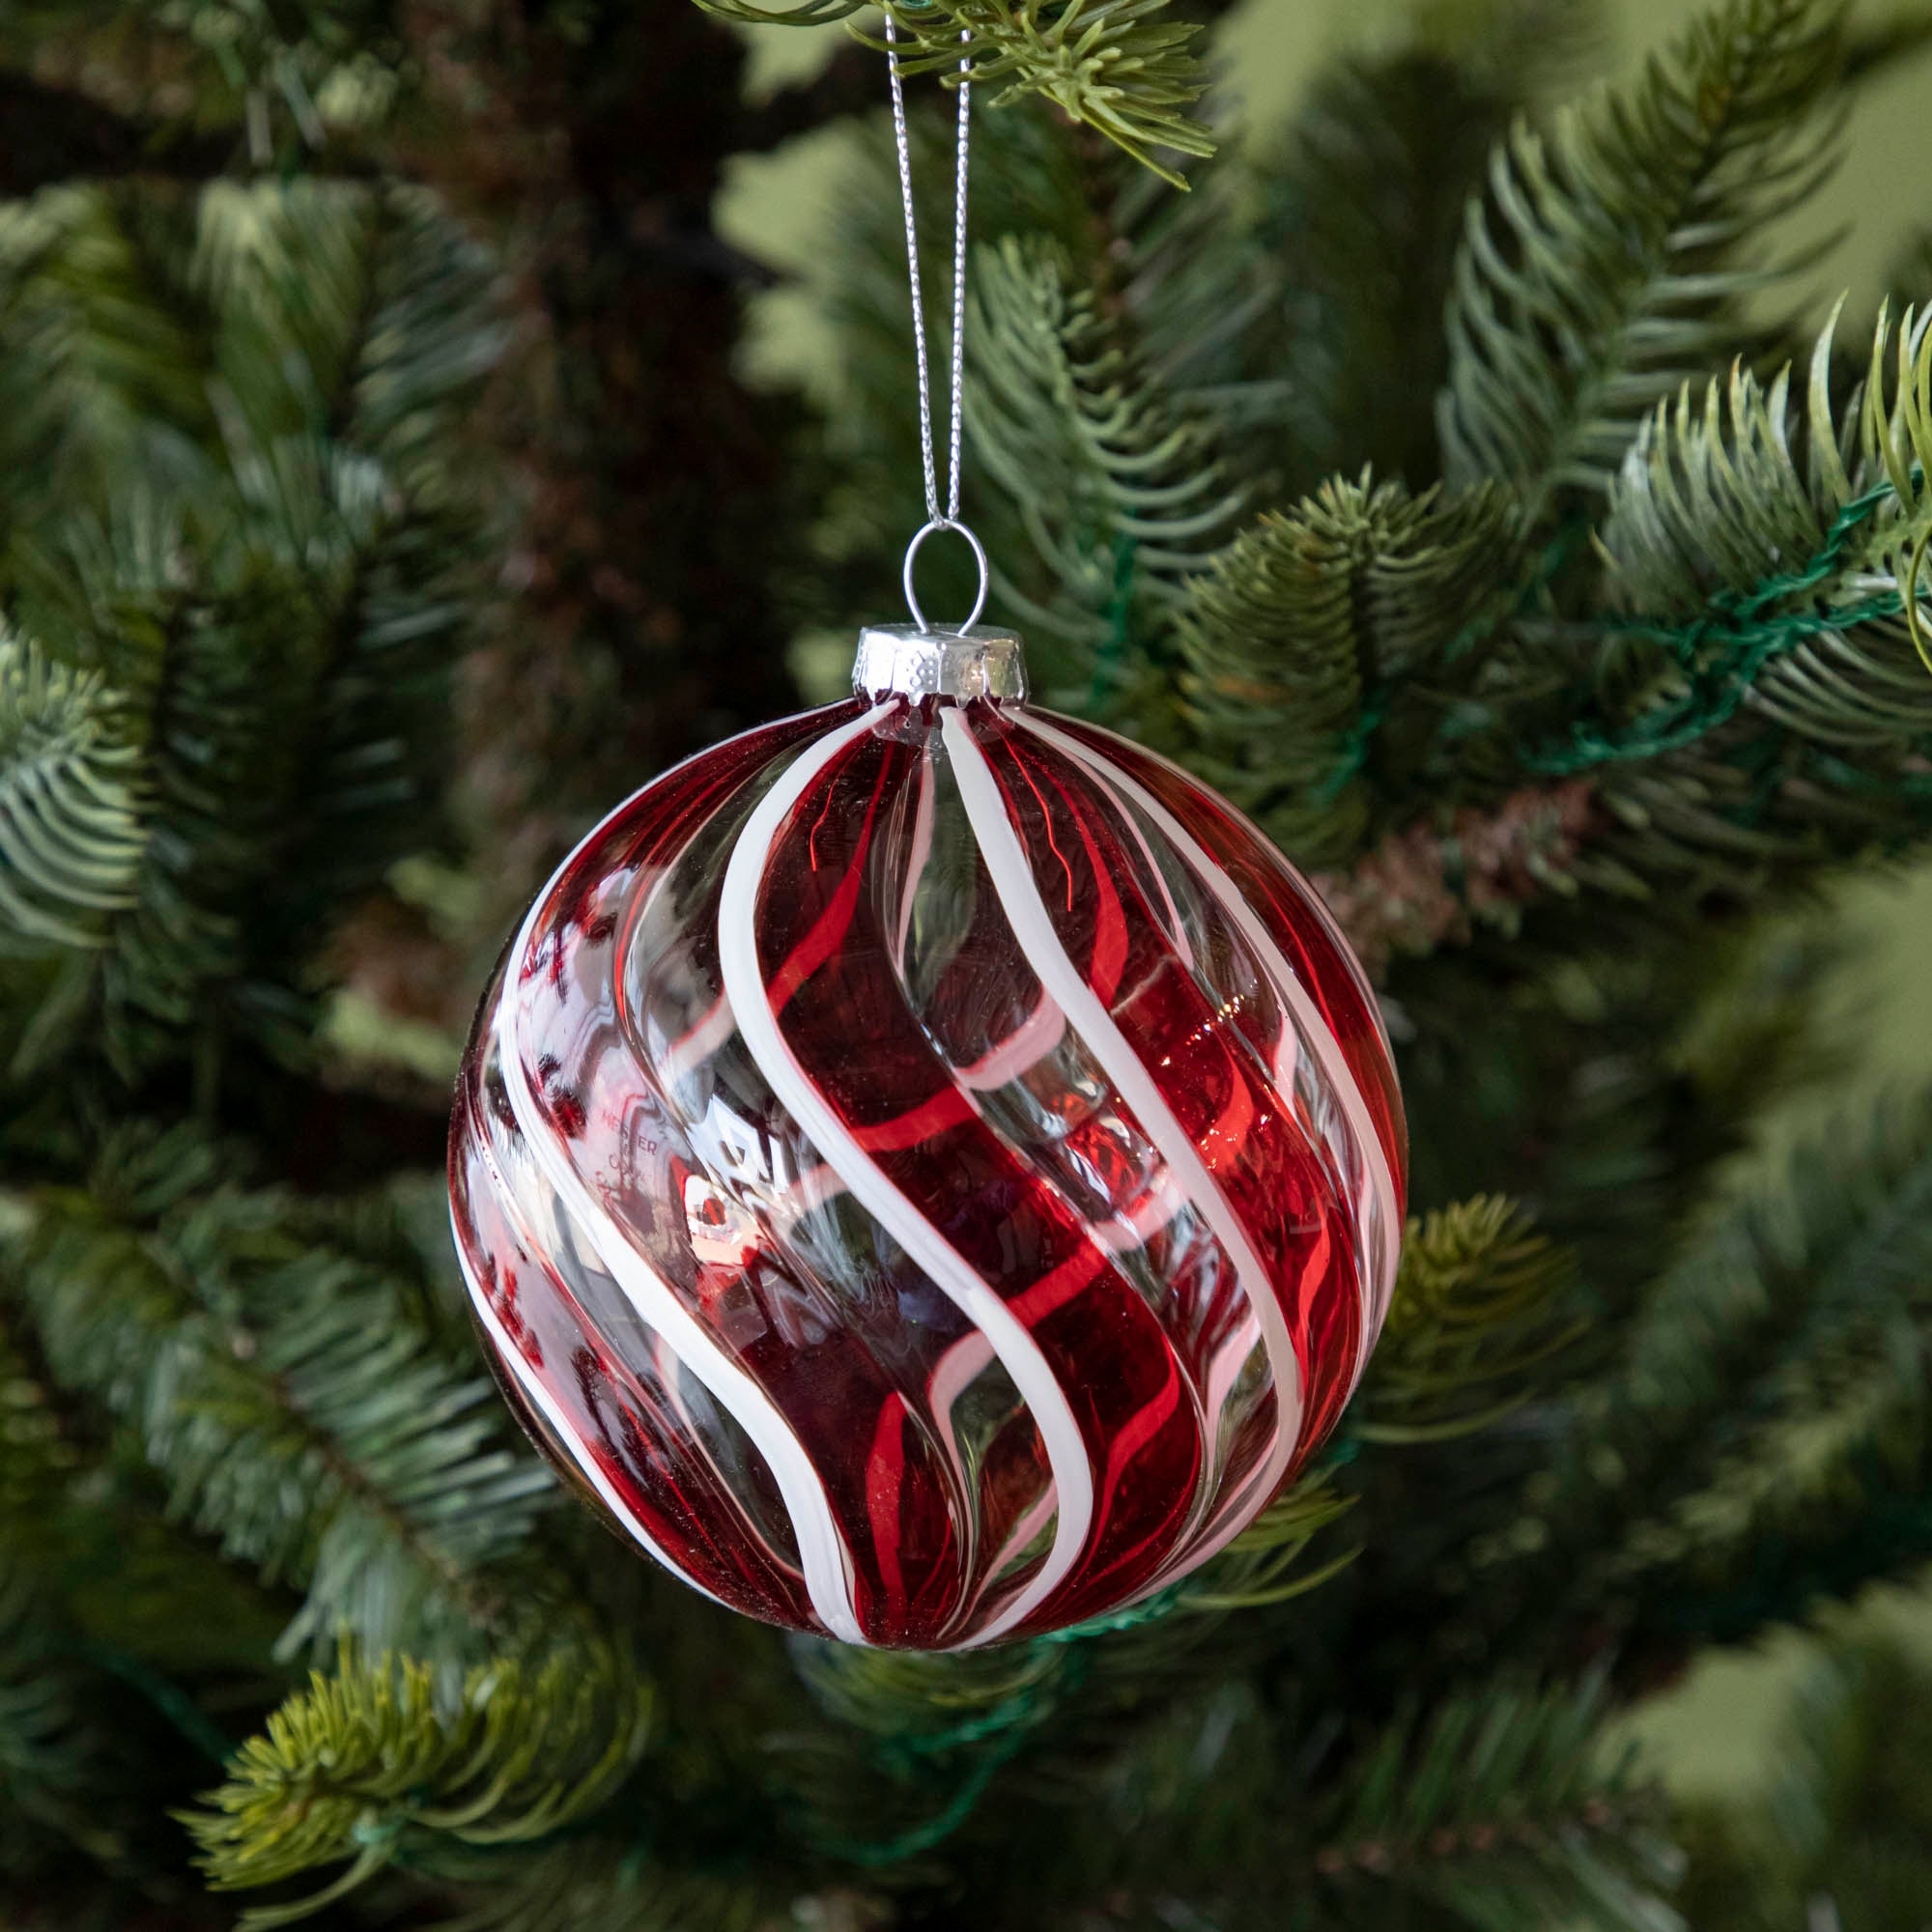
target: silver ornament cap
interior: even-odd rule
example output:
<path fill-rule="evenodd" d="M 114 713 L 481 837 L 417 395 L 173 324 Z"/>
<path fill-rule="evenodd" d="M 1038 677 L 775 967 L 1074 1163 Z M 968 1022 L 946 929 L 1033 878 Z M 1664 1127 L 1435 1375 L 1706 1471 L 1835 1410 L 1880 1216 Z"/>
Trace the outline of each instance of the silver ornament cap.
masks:
<path fill-rule="evenodd" d="M 861 633 L 853 672 L 854 693 L 877 701 L 897 694 L 918 700 L 927 697 L 964 701 L 979 697 L 1022 702 L 1029 691 L 1022 640 L 1015 633 L 997 626 L 976 624 L 961 632 L 933 632 L 919 624 L 870 626 Z"/>

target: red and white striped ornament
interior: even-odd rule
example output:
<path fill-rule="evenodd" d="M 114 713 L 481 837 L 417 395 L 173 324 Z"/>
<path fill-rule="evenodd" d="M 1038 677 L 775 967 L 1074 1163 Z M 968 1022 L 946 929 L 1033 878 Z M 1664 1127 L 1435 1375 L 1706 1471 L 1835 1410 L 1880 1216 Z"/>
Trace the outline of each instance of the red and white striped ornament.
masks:
<path fill-rule="evenodd" d="M 1355 1387 L 1388 1305 L 1405 1206 L 1405 1126 L 1387 1041 L 1363 973 L 1313 891 L 1250 824 L 1190 777 L 1136 745 L 1028 705 L 1016 639 L 868 631 L 849 701 L 742 735 L 649 783 L 585 838 L 537 899 L 485 996 L 459 1084 L 449 1154 L 454 1228 L 476 1316 L 503 1386 L 533 1435 L 625 1537 L 718 1602 L 774 1623 L 875 1646 L 963 1648 L 1080 1623 L 1158 1590 L 1223 1548 L 1309 1460 Z"/>

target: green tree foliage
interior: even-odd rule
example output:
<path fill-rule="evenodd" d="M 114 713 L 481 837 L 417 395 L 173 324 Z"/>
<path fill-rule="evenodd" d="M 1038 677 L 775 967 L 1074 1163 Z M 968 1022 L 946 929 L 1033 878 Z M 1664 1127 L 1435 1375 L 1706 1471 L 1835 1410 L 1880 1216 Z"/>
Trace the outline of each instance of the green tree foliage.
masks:
<path fill-rule="evenodd" d="M 1855 1927 L 1911 1923 L 1932 1882 L 1925 1849 L 1932 1838 L 1917 1742 L 1924 1733 L 1932 1690 L 1923 1657 L 1892 1634 L 1838 1631 L 1805 1665 L 1787 1711 L 1769 1742 L 1762 1807 L 1745 1816 L 1706 1804 L 1694 1808 L 1686 1831 L 1691 1855 L 1683 1898 L 1691 1921 L 1772 1925 L 1805 1921 L 1848 1932 Z"/>
<path fill-rule="evenodd" d="M 1182 625 L 1203 751 L 1220 755 L 1215 777 L 1292 852 L 1311 863 L 1348 858 L 1365 843 L 1379 787 L 1364 769 L 1372 753 L 1382 768 L 1401 758 L 1405 738 L 1414 758 L 1456 687 L 1453 660 L 1516 561 L 1515 512 L 1506 495 L 1487 488 L 1447 499 L 1435 488 L 1415 498 L 1401 483 L 1334 480 L 1287 513 L 1271 513 L 1224 550 L 1192 591 Z"/>
<path fill-rule="evenodd" d="M 1184 111 L 1205 92 L 1207 72 L 1191 46 L 1200 24 L 1170 18 L 1167 0 L 924 0 L 923 4 L 895 4 L 889 9 L 894 25 L 911 43 L 900 55 L 904 73 L 953 72 L 964 63 L 975 84 L 1003 83 L 997 100 L 1037 95 L 1093 128 L 1179 186 L 1185 180 L 1155 156 L 1159 148 L 1200 156 L 1212 153 L 1212 143 Z M 815 25 L 859 14 L 864 0 L 794 0 L 794 5 L 761 9 L 746 0 L 699 0 L 708 10 L 744 23 Z"/>
<path fill-rule="evenodd" d="M 425 1856 L 429 1847 L 480 1848 L 539 1840 L 600 1804 L 640 1755 L 648 1740 L 649 1696 L 619 1660 L 593 1648 L 559 1651 L 534 1671 L 508 1661 L 471 1670 L 452 1696 L 440 1698 L 430 1667 L 385 1655 L 371 1662 L 345 1642 L 332 1674 L 313 1673 L 307 1690 L 291 1695 L 237 1757 L 232 1777 L 188 1820 L 212 1879 L 221 1889 L 253 1888 L 341 1862 L 347 1866 L 326 1890 L 288 1909 L 254 1909 L 242 1922 L 263 1929 L 301 1917 L 361 1885 L 394 1859 Z"/>
<path fill-rule="evenodd" d="M 0 804 L 7 869 L 0 910 L 16 944 L 88 945 L 98 916 L 127 909 L 147 839 L 131 772 L 137 753 L 114 732 L 114 701 L 97 678 L 49 662 L 31 643 L 0 637 L 0 712 L 11 739 L 4 752 L 5 794 Z"/>
<path fill-rule="evenodd" d="M 1517 1205 L 1498 1197 L 1475 1197 L 1412 1223 L 1406 1236 L 1395 1293 L 1365 1401 L 1364 1437 L 1395 1442 L 1467 1432 L 1498 1420 L 1490 1390 L 1506 1406 L 1526 1401 L 1536 1388 L 1530 1373 L 1558 1355 L 1577 1335 L 1577 1323 L 1561 1316 L 1573 1285 L 1575 1259 L 1539 1232 Z"/>
<path fill-rule="evenodd" d="M 1516 484 L 1538 515 L 1566 488 L 1600 489 L 1627 444 L 1634 417 L 1740 340 L 1742 298 L 1775 284 L 1791 267 L 1750 258 L 1765 225 L 1807 196 L 1830 163 L 1836 120 L 1824 103 L 1841 56 L 1837 13 L 1791 0 L 1763 0 L 1698 18 L 1669 54 L 1653 59 L 1638 87 L 1609 92 L 1561 113 L 1547 137 L 1520 122 L 1492 157 L 1489 196 L 1471 206 L 1447 316 L 1452 363 L 1439 412 L 1447 474 L 1460 483 L 1490 475 Z"/>
<path fill-rule="evenodd" d="M 1427 1924 L 1435 1916 L 1471 1925 L 1507 1927 L 1543 1921 L 1668 1926 L 1676 1921 L 1656 1900 L 1675 1873 L 1673 1852 L 1650 1828 L 1644 1800 L 1633 1790 L 1629 1762 L 1606 1759 L 1598 1735 L 1602 1691 L 1592 1683 L 1569 1694 L 1526 1693 L 1503 1683 L 1475 1697 L 1444 1703 L 1425 1726 L 1399 1720 L 1370 1747 L 1350 1799 L 1331 1808 L 1328 1838 L 1315 1867 L 1348 1920 Z"/>
<path fill-rule="evenodd" d="M 50 985 L 32 1044 L 35 1053 L 97 1052 L 127 1081 L 162 1072 L 211 1005 L 235 1041 L 286 1060 L 304 1056 L 306 968 L 318 937 L 406 850 L 418 848 L 447 749 L 447 669 L 468 608 L 453 586 L 468 546 L 447 469 L 425 459 L 425 443 L 488 366 L 499 330 L 484 305 L 481 257 L 421 196 L 302 183 L 276 192 L 219 185 L 155 210 L 93 190 L 41 199 L 17 241 L 38 266 L 16 307 L 61 317 L 60 355 L 44 376 L 59 403 L 60 434 L 36 473 L 31 448 L 9 482 L 16 527 L 7 568 L 28 658 L 10 677 L 23 753 L 30 728 L 49 739 L 37 763 L 20 760 L 11 786 L 41 801 L 34 828 L 16 807 L 8 821 L 43 895 L 92 890 L 103 905 L 82 947 L 43 946 Z M 131 339 L 150 308 L 161 318 L 157 351 Z M 53 703 L 65 699 L 69 750 L 59 751 Z"/>
<path fill-rule="evenodd" d="M 875 49 L 859 41 L 771 104 L 741 102 L 734 40 L 716 22 L 593 4 L 517 16 L 107 1 L 0 21 L 0 1919 L 26 1928 L 382 1923 L 482 1932 L 941 1928 L 1742 1932 L 1831 1909 L 1850 1932 L 1922 1892 L 1923 1779 L 1901 1728 L 1925 1700 L 1912 1659 L 1835 1636 L 1805 1684 L 1787 1767 L 1759 1816 L 1678 1806 L 1617 1744 L 1626 1706 L 1701 1649 L 1803 1621 L 1932 1557 L 1927 1373 L 1932 1116 L 1911 1094 L 1746 1184 L 1733 1163 L 1782 1091 L 1838 1077 L 1811 1024 L 1827 949 L 1787 905 L 1874 857 L 1913 857 L 1932 824 L 1932 427 L 1922 241 L 1855 356 L 1843 316 L 1795 363 L 1787 317 L 1807 292 L 1774 225 L 1828 170 L 1859 84 L 1924 36 L 1849 27 L 1829 0 L 1720 0 L 1637 73 L 1578 92 L 1597 43 L 1584 0 L 1424 9 L 1413 38 L 1318 75 L 1287 137 L 1207 161 L 1199 30 L 1216 10 L 1143 0 L 897 7 L 926 233 L 941 229 L 956 63 L 1000 104 L 976 124 L 967 458 L 970 509 L 1052 695 L 1210 776 L 1309 867 L 1379 983 L 1413 1129 L 1410 1228 L 1382 1344 L 1322 1458 L 1202 1571 L 1081 1630 L 943 1657 L 783 1640 L 674 1587 L 561 1502 L 480 1372 L 445 1245 L 437 1082 L 512 899 L 583 810 L 784 692 L 783 633 L 889 610 L 897 565 L 881 522 L 919 500 L 902 243 Z M 738 290 L 764 280 L 709 224 L 721 156 L 855 105 L 871 111 L 815 286 L 842 345 L 829 418 L 729 374 Z M 736 20 L 855 20 L 848 0 L 721 5 Z M 935 555 L 929 608 L 951 609 L 959 558 Z"/>
<path fill-rule="evenodd" d="M 975 447 L 986 475 L 1020 505 L 1027 534 L 1058 593 L 1051 605 L 1037 604 L 1009 581 L 1001 590 L 1036 631 L 1061 632 L 1094 665 L 1096 702 L 1147 712 L 1158 699 L 1145 692 L 1120 694 L 1106 688 L 1132 629 L 1154 635 L 1184 597 L 1187 581 L 1208 567 L 1242 505 L 1215 455 L 1213 428 L 1202 413 L 1176 403 L 1142 366 L 1129 331 L 1103 312 L 1094 290 L 1072 284 L 1070 266 L 1062 251 L 1009 236 L 975 256 L 970 415 Z"/>
<path fill-rule="evenodd" d="M 83 1849 L 112 1861 L 118 1852 L 109 1831 L 88 1830 L 89 1773 L 105 1740 L 88 1736 L 79 1710 L 85 1691 L 71 1663 L 47 1653 L 47 1605 L 35 1602 L 30 1590 L 14 1581 L 0 1600 L 0 1852 L 13 1872 L 31 1870 L 44 1855 L 43 1839 L 77 1840 Z"/>
<path fill-rule="evenodd" d="M 494 1566 L 524 1544 L 550 1485 L 539 1464 L 511 1450 L 487 1378 L 451 1371 L 412 1329 L 405 1290 L 324 1240 L 290 1230 L 286 1200 L 215 1193 L 156 1215 L 105 1216 L 95 1204 L 49 1200 L 25 1252 L 22 1289 L 59 1382 L 94 1395 L 135 1432 L 147 1460 L 166 1483 L 169 1508 L 271 1581 L 294 1580 L 306 1594 L 286 1641 L 329 1643 L 341 1628 L 379 1643 L 408 1633 L 420 1644 L 434 1632 L 450 1651 L 513 1620 L 489 1579 Z M 124 1139 L 115 1150 L 123 1162 L 177 1163 L 176 1149 L 136 1150 Z"/>

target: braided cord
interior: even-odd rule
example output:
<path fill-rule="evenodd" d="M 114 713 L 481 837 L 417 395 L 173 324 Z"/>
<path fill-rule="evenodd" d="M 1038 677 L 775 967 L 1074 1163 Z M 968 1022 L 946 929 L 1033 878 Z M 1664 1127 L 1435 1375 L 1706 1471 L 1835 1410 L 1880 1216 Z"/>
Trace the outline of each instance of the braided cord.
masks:
<path fill-rule="evenodd" d="M 910 144 L 895 22 L 889 9 L 884 17 L 895 147 L 905 230 L 918 380 L 925 501 L 929 521 L 946 528 L 957 522 L 960 498 L 971 81 L 971 60 L 963 53 L 958 68 L 955 152 L 951 366 L 949 387 L 949 460 L 947 491 L 943 509 L 937 480 L 930 373 L 911 166 Z"/>

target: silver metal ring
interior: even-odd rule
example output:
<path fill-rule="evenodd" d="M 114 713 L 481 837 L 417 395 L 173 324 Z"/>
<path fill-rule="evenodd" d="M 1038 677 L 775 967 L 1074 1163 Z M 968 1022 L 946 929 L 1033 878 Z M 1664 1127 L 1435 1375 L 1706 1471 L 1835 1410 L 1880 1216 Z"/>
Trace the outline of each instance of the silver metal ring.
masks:
<path fill-rule="evenodd" d="M 914 585 L 914 568 L 919 550 L 927 537 L 937 532 L 955 531 L 967 541 L 973 552 L 979 567 L 979 590 L 968 616 L 951 635 L 962 635 L 971 631 L 982 612 L 989 587 L 989 563 L 983 548 L 974 532 L 963 523 L 952 518 L 940 517 L 929 521 L 918 530 L 910 542 L 905 556 L 902 581 L 908 609 L 920 632 L 931 634 L 931 630 L 919 604 Z"/>

